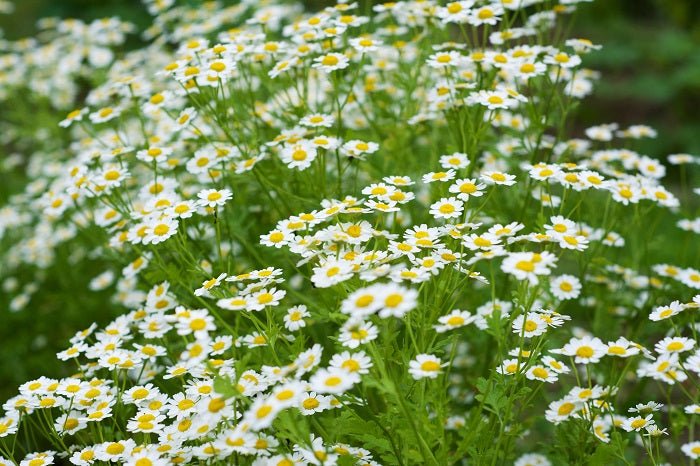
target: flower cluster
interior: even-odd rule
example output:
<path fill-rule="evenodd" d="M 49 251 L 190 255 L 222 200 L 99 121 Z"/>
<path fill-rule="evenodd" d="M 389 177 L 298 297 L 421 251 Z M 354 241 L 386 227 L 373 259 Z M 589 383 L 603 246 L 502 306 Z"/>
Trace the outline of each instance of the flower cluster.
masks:
<path fill-rule="evenodd" d="M 4 290 L 13 295 L 11 311 L 26 312 L 43 285 L 41 272 L 63 260 L 57 251 L 68 244 L 75 263 L 99 258 L 102 267 L 80 287 L 111 292 L 120 316 L 101 328 L 93 325 L 75 335 L 57 358 L 78 367 L 75 374 L 30 380 L 5 405 L 0 427 L 0 463 L 42 466 L 65 460 L 77 466 L 110 463 L 144 466 L 188 463 L 273 465 L 484 464 L 544 465 L 573 463 L 583 454 L 653 463 L 700 457 L 700 442 L 693 440 L 695 417 L 700 411 L 700 360 L 694 314 L 700 306 L 700 275 L 692 256 L 669 247 L 681 235 L 694 242 L 700 223 L 675 187 L 660 160 L 633 150 L 638 139 L 657 137 L 652 127 L 610 123 L 589 128 L 572 140 L 566 133 L 569 114 L 592 91 L 599 74 L 583 67 L 585 55 L 600 48 L 587 40 L 561 37 L 580 1 L 409 1 L 361 6 L 343 2 L 313 13 L 286 2 L 205 2 L 198 8 L 146 0 L 154 24 L 142 34 L 149 45 L 117 56 L 111 51 L 133 27 L 114 19 L 93 22 L 49 21 L 42 47 L 16 43 L 1 59 L 12 72 L 0 80 L 0 99 L 25 86 L 67 113 L 54 121 L 61 137 L 40 142 L 26 169 L 31 181 L 0 210 Z M 671 165 L 700 165 L 700 157 L 678 153 L 667 157 Z M 87 75 L 93 80 L 83 102 L 77 83 Z M 6 141 L 29 143 L 10 131 Z M 23 284 L 28 269 L 37 280 Z"/>

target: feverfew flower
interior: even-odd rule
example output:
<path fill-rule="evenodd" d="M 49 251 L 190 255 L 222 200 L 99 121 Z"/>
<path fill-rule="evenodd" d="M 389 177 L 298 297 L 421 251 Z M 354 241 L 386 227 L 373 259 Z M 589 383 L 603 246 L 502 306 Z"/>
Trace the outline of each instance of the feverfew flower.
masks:
<path fill-rule="evenodd" d="M 571 275 L 560 275 L 560 276 L 553 278 L 550 283 L 550 291 L 557 299 L 564 300 L 576 299 L 579 295 L 582 287 L 580 280 L 576 277 Z"/>
<path fill-rule="evenodd" d="M 200 191 L 197 195 L 199 199 L 197 204 L 203 207 L 215 208 L 216 207 L 225 205 L 226 202 L 232 198 L 232 192 L 227 189 L 215 190 L 217 189 L 207 189 Z"/>
<path fill-rule="evenodd" d="M 331 53 L 315 58 L 312 67 L 320 70 L 327 73 L 348 67 L 349 63 L 349 59 L 346 55 L 338 53 Z"/>
<path fill-rule="evenodd" d="M 439 201 L 434 203 L 430 206 L 430 214 L 434 216 L 437 219 L 446 219 L 457 218 L 461 216 L 463 211 L 463 202 L 454 197 L 447 198 L 443 198 Z"/>
<path fill-rule="evenodd" d="M 427 354 L 418 354 L 415 359 L 410 361 L 409 366 L 409 372 L 415 380 L 419 380 L 425 378 L 435 379 L 442 371 L 443 364 L 441 360 L 433 355 Z"/>
<path fill-rule="evenodd" d="M 568 356 L 575 357 L 575 362 L 583 364 L 596 364 L 607 352 L 606 346 L 598 337 L 585 336 L 581 338 L 572 338 L 563 348 L 555 350 L 551 350 L 552 353 L 560 354 Z"/>

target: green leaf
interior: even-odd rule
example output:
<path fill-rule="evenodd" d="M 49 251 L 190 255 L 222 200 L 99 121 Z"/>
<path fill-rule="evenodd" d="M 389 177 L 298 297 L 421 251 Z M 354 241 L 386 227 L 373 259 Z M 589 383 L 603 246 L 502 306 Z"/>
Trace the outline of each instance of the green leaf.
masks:
<path fill-rule="evenodd" d="M 239 393 L 230 379 L 220 376 L 214 377 L 213 387 L 215 392 L 223 396 L 228 399 L 239 395 Z"/>

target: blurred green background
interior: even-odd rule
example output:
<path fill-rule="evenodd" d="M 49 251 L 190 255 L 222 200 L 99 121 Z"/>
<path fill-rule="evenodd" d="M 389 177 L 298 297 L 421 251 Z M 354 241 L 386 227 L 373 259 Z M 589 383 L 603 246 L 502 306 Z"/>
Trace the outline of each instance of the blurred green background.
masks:
<path fill-rule="evenodd" d="M 669 153 L 686 152 L 700 155 L 700 7 L 700 0 L 599 0 L 581 5 L 572 37 L 584 37 L 604 46 L 603 50 L 586 57 L 586 65 L 601 72 L 603 77 L 597 85 L 595 94 L 584 101 L 576 118 L 573 136 L 582 136 L 582 128 L 599 123 L 618 122 L 623 126 L 642 123 L 656 127 L 660 138 L 642 142 L 641 152 L 662 159 Z M 72 294 L 80 299 L 66 299 L 66 288 L 101 271 L 95 264 L 84 263 L 69 270 L 48 269 L 45 274 L 50 278 L 26 309 L 16 314 L 5 311 L 10 297 L 0 295 L 0 401 L 13 395 L 17 384 L 40 375 L 63 376 L 69 365 L 57 363 L 53 354 L 65 348 L 68 338 L 94 320 L 104 324 L 115 310 L 108 304 L 108 293 L 86 293 L 87 284 Z M 0 15 L 0 26 L 8 40 L 34 35 L 36 20 L 47 16 L 71 17 L 89 20 L 107 16 L 119 16 L 143 29 L 151 21 L 138 0 L 16 0 L 13 15 Z M 21 179 L 12 183 L 0 183 L 0 199 L 6 199 L 8 186 L 21 187 Z M 332 2 L 317 0 L 305 2 L 312 10 Z M 59 251 L 67 256 L 71 251 Z M 180 0 L 193 3 L 198 0 Z"/>

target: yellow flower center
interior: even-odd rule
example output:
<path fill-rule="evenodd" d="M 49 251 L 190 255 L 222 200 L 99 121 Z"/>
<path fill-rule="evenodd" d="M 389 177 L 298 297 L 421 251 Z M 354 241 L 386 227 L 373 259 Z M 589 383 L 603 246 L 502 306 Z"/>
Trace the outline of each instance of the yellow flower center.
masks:
<path fill-rule="evenodd" d="M 432 361 L 426 361 L 422 363 L 420 367 L 422 371 L 431 372 L 439 371 L 440 369 L 440 365 L 438 362 Z"/>
<path fill-rule="evenodd" d="M 564 416 L 570 414 L 576 406 L 572 403 L 570 402 L 566 402 L 561 405 L 560 406 L 557 411 L 558 415 Z"/>
<path fill-rule="evenodd" d="M 391 294 L 385 298 L 385 302 L 384 304 L 388 307 L 396 307 L 402 303 L 404 299 L 402 295 L 398 294 Z"/>
<path fill-rule="evenodd" d="M 326 55 L 322 60 L 322 65 L 327 66 L 334 66 L 338 64 L 339 60 L 336 56 L 332 55 Z"/>
<path fill-rule="evenodd" d="M 679 351 L 683 349 L 685 345 L 681 342 L 678 341 L 674 341 L 667 345 L 667 350 L 670 351 Z"/>
<path fill-rule="evenodd" d="M 576 351 L 576 356 L 584 358 L 591 358 L 594 354 L 594 349 L 589 346 L 580 346 Z"/>
<path fill-rule="evenodd" d="M 111 455 L 117 455 L 121 453 L 125 450 L 125 448 L 122 444 L 118 443 L 110 443 L 106 448 L 106 452 Z"/>

